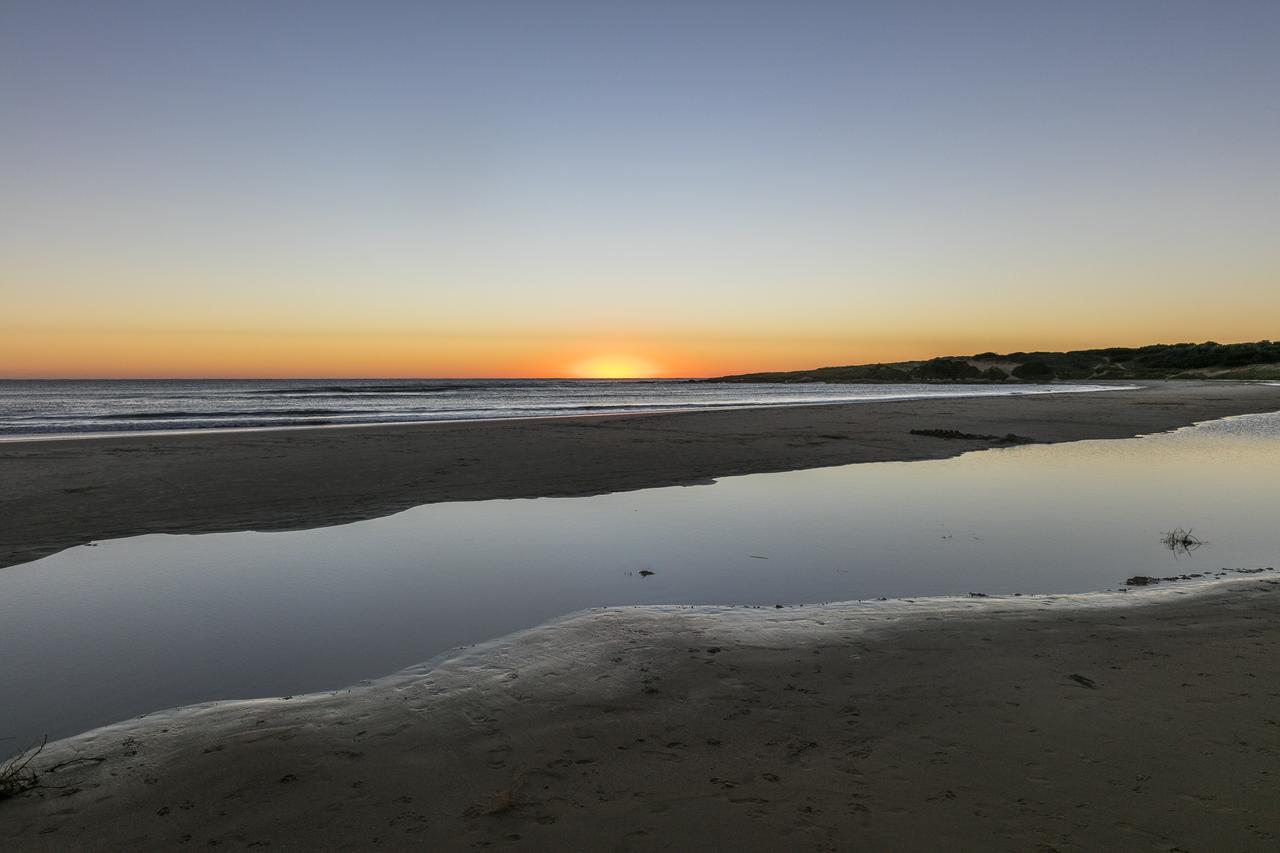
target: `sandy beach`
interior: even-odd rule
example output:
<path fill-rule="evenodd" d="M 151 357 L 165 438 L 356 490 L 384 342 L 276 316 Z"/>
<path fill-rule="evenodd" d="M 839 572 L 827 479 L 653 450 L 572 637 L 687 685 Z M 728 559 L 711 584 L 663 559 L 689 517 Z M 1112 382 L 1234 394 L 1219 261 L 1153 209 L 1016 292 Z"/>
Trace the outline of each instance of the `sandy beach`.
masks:
<path fill-rule="evenodd" d="M 633 608 L 589 611 L 372 684 L 330 694 L 218 704 L 124 723 L 53 744 L 40 758 L 42 788 L 0 805 L 0 845 L 13 850 L 231 849 L 777 850 L 853 849 L 956 850 L 1272 850 L 1280 827 L 1275 795 L 1280 739 L 1275 710 L 1280 692 L 1280 581 L 1267 575 L 1122 593 L 999 599 L 926 599 L 773 609 Z"/>
<path fill-rule="evenodd" d="M 1028 850 L 1271 850 L 1280 834 L 1277 806 L 1280 578 L 1270 573 L 1085 595 L 911 599 L 772 608 L 647 606 L 590 610 L 333 693 L 218 703 L 155 713 L 49 744 L 33 763 L 40 786 L 0 804 L 0 848 L 20 850 L 227 849 L 779 850 L 889 849 Z M 911 428 L 1022 435 L 1044 442 L 1150 433 L 1213 418 L 1280 408 L 1280 387 L 1159 382 L 1134 391 L 551 421 L 127 438 L 0 445 L 0 471 L 6 483 L 2 553 L 9 564 L 90 539 L 147 532 L 304 527 L 382 514 L 419 502 L 595 492 L 706 480 L 717 476 L 875 460 L 939 458 L 991 444 L 911 435 Z"/>
<path fill-rule="evenodd" d="M 708 481 L 721 476 L 876 461 L 942 458 L 989 446 L 990 442 L 911 435 L 911 429 L 950 429 L 980 435 L 1013 433 L 1041 442 L 1132 437 L 1226 416 L 1280 409 L 1280 386 L 1261 384 L 1183 381 L 1146 383 L 1134 391 L 908 401 L 653 415 L 257 432 L 185 434 L 0 444 L 0 568 L 91 541 L 155 532 L 182 533 L 310 528 L 380 516 L 421 504 L 444 501 L 588 494 Z"/>

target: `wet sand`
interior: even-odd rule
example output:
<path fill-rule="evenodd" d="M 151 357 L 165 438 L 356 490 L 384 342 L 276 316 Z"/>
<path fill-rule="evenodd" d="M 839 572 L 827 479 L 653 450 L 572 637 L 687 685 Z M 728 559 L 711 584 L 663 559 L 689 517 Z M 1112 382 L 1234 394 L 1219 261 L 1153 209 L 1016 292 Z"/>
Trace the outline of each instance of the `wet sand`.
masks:
<path fill-rule="evenodd" d="M 971 434 L 1018 434 L 1042 442 L 1131 437 L 1230 415 L 1280 410 L 1280 387 L 1248 383 L 1154 382 L 1136 391 L 892 402 L 634 416 L 210 434 L 193 434 L 0 444 L 0 568 L 91 541 L 154 532 L 184 533 L 307 528 L 377 517 L 428 502 L 587 494 L 708 481 L 721 476 L 875 461 L 941 458 L 990 445 L 986 442 L 911 435 L 911 429 L 952 429 Z"/>
<path fill-rule="evenodd" d="M 578 850 L 1273 850 L 1280 828 L 1277 775 L 1280 771 L 1280 581 L 1261 575 L 1193 587 L 1169 586 L 1127 593 L 999 599 L 929 599 L 773 609 L 632 608 L 591 611 L 465 652 L 449 661 L 336 694 L 219 704 L 121 724 L 51 745 L 39 759 L 43 787 L 0 805 L 0 848 L 19 850 L 285 849 Z"/>

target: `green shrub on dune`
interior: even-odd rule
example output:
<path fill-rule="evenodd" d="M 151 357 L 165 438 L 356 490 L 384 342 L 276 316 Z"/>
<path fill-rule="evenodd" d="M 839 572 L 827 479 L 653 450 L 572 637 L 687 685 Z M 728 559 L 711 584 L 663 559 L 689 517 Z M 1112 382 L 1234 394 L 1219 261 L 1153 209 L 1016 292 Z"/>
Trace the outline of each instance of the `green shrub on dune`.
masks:
<path fill-rule="evenodd" d="M 913 371 L 913 378 L 936 381 L 957 381 L 977 379 L 983 378 L 983 372 L 969 363 L 967 360 L 954 358 L 935 358 L 923 363 Z"/>
<path fill-rule="evenodd" d="M 1019 379 L 1036 382 L 1053 380 L 1055 376 L 1054 370 L 1049 365 L 1042 361 L 1030 361 L 1015 367 L 1012 371 L 1012 376 Z"/>

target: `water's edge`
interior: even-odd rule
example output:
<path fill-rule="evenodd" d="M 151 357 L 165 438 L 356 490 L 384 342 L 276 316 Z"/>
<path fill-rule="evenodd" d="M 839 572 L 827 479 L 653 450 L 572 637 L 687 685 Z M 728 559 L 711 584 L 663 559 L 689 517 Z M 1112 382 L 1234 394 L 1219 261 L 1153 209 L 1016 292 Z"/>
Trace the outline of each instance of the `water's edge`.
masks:
<path fill-rule="evenodd" d="M 446 669 L 464 672 L 469 689 L 492 687 L 511 671 L 494 661 L 505 656 L 518 658 L 521 646 L 533 646 L 539 655 L 580 645 L 582 632 L 597 634 L 607 620 L 610 632 L 617 633 L 620 618 L 650 621 L 678 615 L 684 628 L 696 623 L 717 630 L 717 635 L 759 645 L 819 639 L 828 629 L 865 636 L 874 632 L 909 631 L 925 620 L 1042 614 L 1049 619 L 1083 612 L 1157 606 L 1181 599 L 1206 599 L 1258 581 L 1255 572 L 1248 575 L 1166 583 L 1141 590 L 1011 596 L 937 596 L 797 605 L 775 608 L 729 605 L 644 605 L 591 608 L 551 619 L 538 625 L 470 646 L 458 647 L 393 673 L 341 688 L 282 697 L 232 698 L 158 710 L 49 742 L 50 751 L 75 751 L 77 744 L 142 730 L 180 728 L 189 718 L 214 712 L 225 714 L 251 710 L 258 715 L 338 700 L 354 704 L 372 695 L 406 690 Z"/>

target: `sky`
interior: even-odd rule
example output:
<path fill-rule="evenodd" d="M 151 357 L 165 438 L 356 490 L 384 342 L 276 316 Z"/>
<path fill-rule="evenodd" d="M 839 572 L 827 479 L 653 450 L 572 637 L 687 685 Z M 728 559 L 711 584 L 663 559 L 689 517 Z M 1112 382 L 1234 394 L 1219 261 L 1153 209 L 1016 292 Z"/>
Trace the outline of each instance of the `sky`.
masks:
<path fill-rule="evenodd" d="M 1280 3 L 1268 2 L 963 2 L 484 2 L 81 2 L 0 0 L 0 377 L 696 376 L 996 351 L 1280 338 Z"/>

